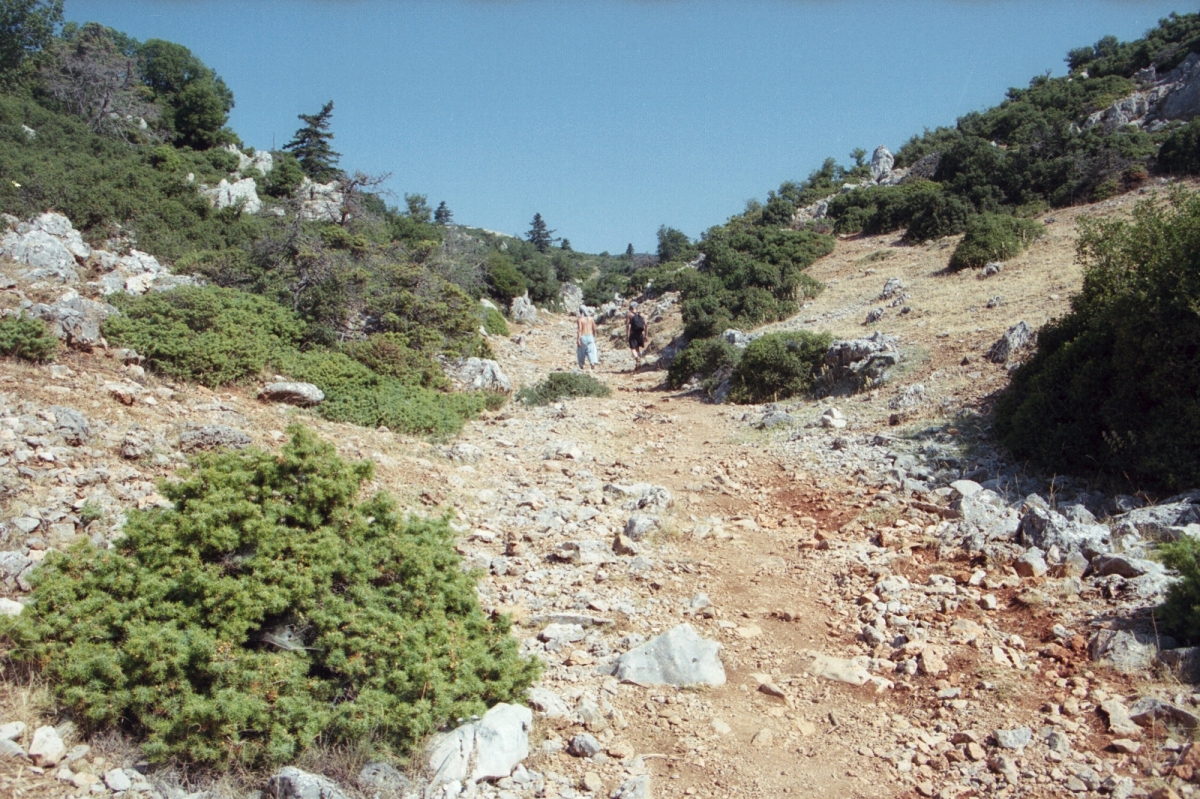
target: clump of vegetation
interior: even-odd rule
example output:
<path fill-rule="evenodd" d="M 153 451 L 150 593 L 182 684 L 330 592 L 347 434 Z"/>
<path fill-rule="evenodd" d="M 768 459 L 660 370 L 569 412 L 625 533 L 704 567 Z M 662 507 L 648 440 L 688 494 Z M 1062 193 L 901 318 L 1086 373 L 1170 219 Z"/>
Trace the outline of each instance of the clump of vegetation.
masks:
<path fill-rule="evenodd" d="M 485 306 L 481 306 L 483 318 L 483 327 L 489 335 L 498 336 L 508 336 L 510 332 L 506 321 L 503 315 L 497 309 Z"/>
<path fill-rule="evenodd" d="M 681 311 L 688 339 L 705 338 L 717 335 L 730 328 L 748 328 L 788 317 L 799 309 L 798 299 L 815 296 L 824 287 L 804 272 L 817 259 L 831 252 L 835 246 L 832 237 L 807 231 L 798 231 L 750 223 L 744 216 L 707 231 L 700 247 L 706 259 L 700 269 L 679 271 L 674 277 L 674 284 L 681 294 Z"/>
<path fill-rule="evenodd" d="M 277 454 L 256 449 L 201 456 L 179 482 L 164 482 L 159 489 L 175 504 L 172 509 L 130 513 L 123 539 L 110 551 L 84 543 L 48 557 L 35 576 L 34 604 L 8 626 L 12 657 L 37 666 L 76 721 L 92 730 L 119 727 L 142 736 L 147 758 L 219 765 L 275 763 L 290 760 L 320 737 L 327 743 L 373 740 L 401 754 L 437 726 L 482 712 L 492 703 L 517 700 L 539 672 L 534 662 L 520 657 L 506 617 L 485 614 L 478 603 L 474 577 L 463 571 L 447 522 L 404 517 L 387 494 L 355 499 L 372 470 L 370 462 L 347 463 L 310 432 L 293 427 L 290 441 Z"/>
<path fill-rule="evenodd" d="M 22 314 L 0 316 L 0 356 L 13 357 L 38 363 L 54 360 L 59 344 L 58 339 L 51 333 L 43 321 L 27 317 Z"/>
<path fill-rule="evenodd" d="M 767 334 L 749 342 L 732 375 L 732 387 L 729 397 L 730 401 L 740 404 L 754 404 L 810 394 L 815 385 L 817 373 L 832 342 L 830 333 L 813 333 L 809 331 L 789 331 Z"/>
<path fill-rule="evenodd" d="M 834 231 L 841 234 L 860 233 L 874 235 L 908 228 L 917 215 L 934 211 L 942 198 L 942 188 L 939 184 L 926 180 L 915 180 L 902 185 L 892 186 L 872 186 L 836 196 L 829 201 L 828 214 L 835 219 Z"/>
<path fill-rule="evenodd" d="M 1187 643 L 1194 643 L 1200 640 L 1200 541 L 1184 535 L 1180 540 L 1162 544 L 1158 549 L 1158 554 L 1165 565 L 1179 573 L 1179 579 L 1169 584 L 1165 601 L 1157 610 L 1156 615 L 1164 630 Z"/>
<path fill-rule="evenodd" d="M 1163 143 L 1158 154 L 1158 165 L 1162 170 L 1179 175 L 1193 175 L 1200 174 L 1200 119 L 1193 120 L 1175 129 Z"/>
<path fill-rule="evenodd" d="M 1200 196 L 1177 191 L 1166 204 L 1145 201 L 1136 207 L 1132 220 L 1082 220 L 1077 256 L 1086 268 L 1084 284 L 1068 315 L 1040 329 L 1036 355 L 1014 372 L 1010 390 L 996 402 L 995 431 L 1000 440 L 1017 456 L 1059 473 L 1098 473 L 1125 478 L 1141 486 L 1186 487 L 1200 482 L 1200 320 L 1194 310 L 1200 302 Z"/>
<path fill-rule="evenodd" d="M 170 376 L 212 387 L 244 380 L 258 375 L 266 365 L 299 342 L 305 326 L 293 313 L 264 297 L 215 286 L 202 287 L 182 287 L 172 291 L 151 293 L 138 298 L 116 297 L 123 312 L 106 319 L 104 333 L 111 342 L 137 350 L 152 368 Z"/>
<path fill-rule="evenodd" d="M 278 365 L 280 370 L 294 378 L 317 385 L 326 395 L 325 401 L 314 410 L 324 418 L 373 428 L 383 426 L 397 432 L 445 438 L 460 432 L 465 420 L 474 418 L 486 409 L 494 409 L 503 404 L 503 397 L 480 392 L 444 393 L 427 388 L 411 381 L 378 373 L 345 354 L 321 348 L 315 348 L 305 352 L 292 351 L 281 355 Z"/>
<path fill-rule="evenodd" d="M 741 356 L 741 350 L 719 337 L 704 339 L 694 339 L 675 358 L 668 371 L 667 383 L 671 388 L 679 389 L 692 379 L 701 378 L 704 392 L 711 396 L 719 384 L 722 375 L 727 376 L 738 362 Z"/>
<path fill-rule="evenodd" d="M 953 270 L 974 267 L 981 267 L 992 261 L 1008 260 L 1023 252 L 1032 242 L 1045 235 L 1045 226 L 1038 221 L 997 214 L 982 214 L 971 219 L 963 238 L 956 247 L 949 262 L 949 268 Z"/>
<path fill-rule="evenodd" d="M 611 397 L 611 389 L 601 381 L 591 375 L 578 372 L 553 372 L 543 381 L 532 386 L 521 389 L 516 398 L 529 405 L 542 406 L 564 399 L 583 397 Z"/>

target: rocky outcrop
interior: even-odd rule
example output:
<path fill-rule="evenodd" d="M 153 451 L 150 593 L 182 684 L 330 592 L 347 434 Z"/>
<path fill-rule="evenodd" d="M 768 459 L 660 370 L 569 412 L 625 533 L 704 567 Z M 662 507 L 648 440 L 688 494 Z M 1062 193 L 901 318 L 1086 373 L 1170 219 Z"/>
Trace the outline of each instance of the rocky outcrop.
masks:
<path fill-rule="evenodd" d="M 252 178 L 247 177 L 231 183 L 224 178 L 214 187 L 210 188 L 201 186 L 200 193 L 208 198 L 215 208 L 222 209 L 229 207 L 240 207 L 242 212 L 247 214 L 256 215 L 262 211 L 263 204 L 257 193 L 257 182 Z"/>
<path fill-rule="evenodd" d="M 1155 132 L 1174 120 L 1186 121 L 1200 115 L 1200 54 L 1191 53 L 1175 68 L 1160 77 L 1152 67 L 1139 71 L 1136 77 L 1141 85 L 1139 90 L 1119 99 L 1106 108 L 1091 114 L 1083 123 L 1082 129 L 1098 127 L 1108 133 L 1129 125 Z"/>
<path fill-rule="evenodd" d="M 6 257 L 25 266 L 18 276 L 29 281 L 77 282 L 80 278 L 79 268 L 91 254 L 91 250 L 65 216 L 55 213 L 45 213 L 27 222 L 18 223 L 0 239 L 0 256 Z"/>
<path fill-rule="evenodd" d="M 459 391 L 485 391 L 508 394 L 512 391 L 511 382 L 495 360 L 471 357 L 454 360 L 448 360 L 443 363 L 443 370 Z"/>
<path fill-rule="evenodd" d="M 28 315 L 45 321 L 52 332 L 69 346 L 87 351 L 99 346 L 106 346 L 100 331 L 104 322 L 109 316 L 119 313 L 114 306 L 84 298 L 72 289 L 51 304 L 35 303 L 25 310 Z"/>
<path fill-rule="evenodd" d="M 343 214 L 344 192 L 340 182 L 334 181 L 324 184 L 316 183 L 306 176 L 296 191 L 295 196 L 300 203 L 299 218 L 310 221 L 324 221 L 341 222 Z"/>
<path fill-rule="evenodd" d="M 1022 352 L 1032 347 L 1035 342 L 1035 335 L 1033 329 L 1023 320 L 1008 329 L 1002 337 L 995 342 L 989 350 L 986 356 L 989 361 L 1000 364 L 1006 364 Z"/>
<path fill-rule="evenodd" d="M 872 181 L 876 183 L 884 183 L 889 181 L 893 173 L 894 157 L 885 146 L 880 145 L 873 153 L 870 164 L 870 172 Z"/>
<path fill-rule="evenodd" d="M 900 359 L 897 337 L 877 332 L 868 337 L 834 342 L 823 359 L 822 369 L 817 381 L 816 394 L 818 398 L 851 394 L 880 385 L 884 380 L 889 369 L 896 365 Z"/>
<path fill-rule="evenodd" d="M 513 299 L 510 310 L 510 317 L 512 321 L 524 324 L 535 324 L 538 320 L 538 312 L 526 292 L 523 296 L 517 297 Z"/>
<path fill-rule="evenodd" d="M 569 313 L 575 313 L 578 308 L 583 304 L 583 291 L 577 284 L 568 282 L 562 284 L 559 292 L 563 308 Z"/>

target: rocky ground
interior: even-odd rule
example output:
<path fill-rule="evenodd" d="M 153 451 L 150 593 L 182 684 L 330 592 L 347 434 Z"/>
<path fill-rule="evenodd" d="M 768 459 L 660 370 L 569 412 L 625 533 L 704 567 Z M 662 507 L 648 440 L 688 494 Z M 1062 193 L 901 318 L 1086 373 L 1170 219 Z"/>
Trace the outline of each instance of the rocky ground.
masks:
<path fill-rule="evenodd" d="M 613 326 L 602 327 L 600 372 L 614 396 L 529 409 L 513 402 L 445 444 L 321 421 L 307 411 L 257 400 L 255 387 L 219 392 L 169 383 L 143 371 L 125 352 L 70 350 L 52 367 L 4 362 L 0 377 L 0 612 L 18 612 L 31 571 L 47 552 L 83 534 L 100 544 L 118 533 L 124 510 L 163 502 L 154 488 L 198 448 L 276 444 L 290 421 L 302 420 L 351 457 L 377 461 L 375 486 L 392 491 L 416 513 L 452 512 L 464 559 L 482 571 L 483 604 L 513 615 L 523 649 L 547 663 L 541 683 L 530 695 L 533 719 L 528 756 L 510 774 L 475 785 L 429 785 L 430 794 L 508 797 L 655 796 L 938 796 L 1191 795 L 1200 699 L 1185 681 L 1197 657 L 1156 635 L 1149 613 L 1170 579 L 1148 556 L 1155 540 L 1200 532 L 1200 494 L 1160 500 L 1103 494 L 1083 481 L 1029 476 L 988 447 L 979 413 L 1021 351 L 989 361 L 992 345 L 1021 320 L 1035 327 L 1063 310 L 1080 277 L 1072 246 L 1077 216 L 1128 212 L 1136 196 L 1054 214 L 1049 237 L 991 277 L 941 273 L 950 248 L 902 246 L 889 237 L 847 239 L 812 271 L 831 288 L 782 327 L 822 329 L 848 340 L 879 330 L 897 336 L 901 360 L 881 385 L 854 397 L 745 407 L 708 404 L 694 391 L 670 392 L 653 366 L 635 372 Z M 196 790 L 243 794 L 265 786 L 250 779 L 208 786 L 141 769 L 135 748 L 116 740 L 85 741 L 53 714 L 35 678 L 9 673 L 0 706 L 0 788 L 15 796 L 78 796 L 115 793 L 176 799 Z M 574 365 L 574 321 L 545 313 L 492 346 L 514 386 Z M 400 777 L 374 770 L 359 785 L 343 766 L 325 792 L 405 794 Z M 51 300 L 63 286 L 23 284 L 15 269 L 0 306 Z M 655 350 L 668 345 L 679 325 L 675 305 L 666 297 L 651 312 Z M 645 668 L 690 671 L 689 687 L 656 684 Z M 272 784 L 277 793 L 305 793 L 300 777 L 285 775 Z M 872 326 L 862 320 L 879 306 L 885 311 Z M 663 652 L 694 655 L 664 664 Z"/>

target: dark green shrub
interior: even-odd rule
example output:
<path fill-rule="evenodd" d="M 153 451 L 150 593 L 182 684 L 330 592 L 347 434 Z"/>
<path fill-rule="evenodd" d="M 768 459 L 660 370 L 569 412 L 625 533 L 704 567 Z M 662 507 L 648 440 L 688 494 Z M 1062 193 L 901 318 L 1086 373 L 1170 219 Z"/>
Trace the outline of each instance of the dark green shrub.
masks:
<path fill-rule="evenodd" d="M 768 333 L 750 342 L 733 372 L 729 401 L 740 404 L 749 404 L 773 401 L 808 394 L 814 387 L 817 372 L 833 340 L 829 333 L 818 334 L 807 331 Z"/>
<path fill-rule="evenodd" d="M 694 378 L 699 377 L 705 381 L 704 387 L 707 393 L 711 393 L 715 386 L 708 384 L 708 380 L 721 372 L 732 369 L 741 357 L 741 351 L 721 338 L 694 339 L 678 354 L 668 370 L 667 384 L 672 388 L 678 389 Z"/>
<path fill-rule="evenodd" d="M 1200 304 L 1200 196 L 1176 192 L 1165 208 L 1142 202 L 1135 211 L 1133 221 L 1082 221 L 1078 252 L 1086 271 L 1082 292 L 1073 299 L 1071 313 L 1039 330 L 1037 353 L 1013 374 L 1011 388 L 996 401 L 994 430 L 998 438 L 1018 457 L 1060 474 L 1100 473 L 1128 479 L 1138 486 L 1188 487 L 1200 483 L 1200 323 L 1194 309 Z"/>
<path fill-rule="evenodd" d="M 21 314 L 0 316 L 0 356 L 14 357 L 35 362 L 53 361 L 59 345 L 58 339 L 51 333 L 43 321 L 26 317 Z"/>
<path fill-rule="evenodd" d="M 971 219 L 963 238 L 956 247 L 949 263 L 949 269 L 956 270 L 972 267 L 981 267 L 991 261 L 1003 261 L 1014 257 L 1022 252 L 1035 240 L 1045 235 L 1045 226 L 1039 221 L 998 214 L 982 214 Z"/>
<path fill-rule="evenodd" d="M 517 395 L 518 399 L 529 405 L 542 406 L 564 399 L 583 397 L 608 397 L 612 395 L 609 387 L 591 375 L 577 372 L 552 372 L 545 380 L 533 386 L 521 389 Z"/>
<path fill-rule="evenodd" d="M 494 253 L 489 256 L 485 268 L 485 278 L 489 293 L 506 307 L 510 306 L 513 299 L 524 294 L 527 288 L 525 281 L 510 259 L 499 253 Z"/>
<path fill-rule="evenodd" d="M 632 278 L 618 273 L 606 273 L 598 275 L 583 285 L 583 302 L 594 308 L 614 300 L 614 296 L 623 295 L 630 289 Z M 646 269 L 634 273 L 635 275 L 650 270 Z M 645 284 L 641 283 L 643 289 Z M 565 309 L 569 311 L 574 309 Z"/>
<path fill-rule="evenodd" d="M 444 393 L 377 373 L 345 354 L 322 349 L 315 349 L 303 353 L 293 352 L 284 356 L 277 365 L 280 370 L 295 379 L 315 384 L 325 393 L 326 399 L 315 411 L 325 418 L 371 428 L 385 426 L 396 432 L 444 438 L 459 433 L 465 419 L 476 417 L 488 404 L 489 399 L 480 393 Z"/>
<path fill-rule="evenodd" d="M 348 342 L 342 347 L 345 353 L 378 375 L 393 378 L 406 385 L 445 389 L 450 385 L 439 363 L 427 353 L 412 349 L 406 337 L 396 332 L 370 335 L 366 340 Z"/>
<path fill-rule="evenodd" d="M 304 178 L 303 170 L 295 156 L 285 151 L 274 151 L 272 155 L 272 168 L 265 177 L 263 184 L 265 193 L 272 197 L 281 198 L 290 197 L 301 184 Z"/>
<path fill-rule="evenodd" d="M 123 314 L 109 317 L 104 326 L 104 333 L 110 342 L 136 349 L 153 369 L 179 379 L 193 381 L 212 387 L 253 377 L 298 342 L 305 327 L 293 313 L 266 298 L 231 289 L 210 286 L 181 288 L 171 291 L 117 299 Z"/>
<path fill-rule="evenodd" d="M 1157 158 L 1158 166 L 1162 171 L 1178 175 L 1191 175 L 1200 174 L 1200 119 L 1194 119 L 1173 131 L 1161 146 Z"/>
<path fill-rule="evenodd" d="M 1180 540 L 1162 544 L 1157 551 L 1166 567 L 1176 570 L 1180 578 L 1169 585 L 1164 603 L 1157 609 L 1156 616 L 1164 631 L 1189 644 L 1200 642 L 1200 541 L 1184 535 Z"/>
<path fill-rule="evenodd" d="M 291 440 L 277 454 L 257 449 L 199 457 L 180 482 L 164 482 L 159 489 L 175 504 L 171 510 L 130 511 L 124 537 L 111 551 L 80 544 L 66 554 L 52 553 L 35 575 L 34 605 L 10 624 L 11 656 L 37 666 L 76 721 L 90 730 L 117 728 L 140 735 L 147 758 L 218 765 L 287 762 L 319 738 L 331 744 L 375 740 L 400 754 L 440 725 L 477 714 L 496 702 L 519 700 L 538 672 L 535 663 L 520 657 L 506 617 L 485 615 L 475 594 L 475 578 L 463 571 L 447 521 L 403 517 L 387 494 L 355 500 L 372 471 L 370 462 L 347 463 L 306 430 L 293 428 Z"/>
<path fill-rule="evenodd" d="M 489 335 L 498 336 L 507 336 L 511 333 L 504 317 L 499 311 L 494 308 L 480 305 L 483 311 L 483 327 Z"/>
<path fill-rule="evenodd" d="M 975 213 L 974 207 L 957 196 L 944 193 L 931 199 L 927 205 L 915 213 L 909 224 L 905 235 L 910 242 L 918 243 L 960 233 L 966 229 L 969 220 Z"/>
<path fill-rule="evenodd" d="M 906 228 L 919 213 L 934 210 L 940 206 L 942 190 L 940 185 L 927 180 L 915 180 L 898 186 L 874 186 L 860 189 L 836 196 L 830 200 L 827 214 L 835 220 L 834 229 L 836 233 L 844 234 L 861 232 L 868 235 L 876 235 Z"/>

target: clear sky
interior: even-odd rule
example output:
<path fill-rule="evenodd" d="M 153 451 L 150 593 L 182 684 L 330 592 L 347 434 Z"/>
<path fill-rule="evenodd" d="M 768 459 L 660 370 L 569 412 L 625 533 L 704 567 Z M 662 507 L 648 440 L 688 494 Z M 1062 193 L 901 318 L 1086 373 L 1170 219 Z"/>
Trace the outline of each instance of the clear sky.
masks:
<path fill-rule="evenodd" d="M 897 147 L 924 128 L 951 124 L 963 113 L 997 104 L 1009 86 L 1024 86 L 1038 73 L 1064 74 L 1066 52 L 1110 34 L 1135 39 L 1171 11 L 1195 12 L 1195 4 L 1155 1 L 811 0 L 589 2 L 321 0 L 67 0 L 67 19 L 104 23 L 141 39 L 162 38 L 186 45 L 225 79 L 237 97 L 230 123 L 249 147 L 282 146 L 300 125 L 296 117 L 334 99 L 333 130 L 343 169 L 392 174 L 387 186 L 402 207 L 404 193 L 426 193 L 432 206 L 445 200 L 459 223 L 523 235 L 536 211 L 579 251 L 654 251 L 658 226 L 665 223 L 695 237 L 787 179 L 803 179 L 830 154 L 845 164 L 852 148 Z"/>

